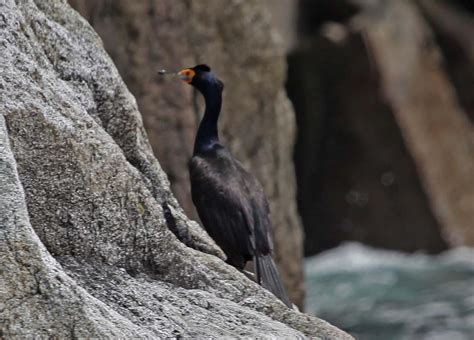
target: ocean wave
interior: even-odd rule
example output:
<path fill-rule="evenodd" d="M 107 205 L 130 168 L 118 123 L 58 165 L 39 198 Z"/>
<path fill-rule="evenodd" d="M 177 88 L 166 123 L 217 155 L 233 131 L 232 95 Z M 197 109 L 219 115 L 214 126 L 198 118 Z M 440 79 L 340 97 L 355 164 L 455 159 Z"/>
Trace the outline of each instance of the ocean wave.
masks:
<path fill-rule="evenodd" d="M 339 247 L 307 259 L 305 263 L 307 292 L 307 311 L 321 317 L 354 334 L 359 339 L 441 339 L 448 338 L 452 340 L 474 339 L 474 248 L 459 248 L 450 250 L 438 255 L 429 255 L 421 253 L 412 254 L 376 249 L 356 243 L 348 243 Z"/>

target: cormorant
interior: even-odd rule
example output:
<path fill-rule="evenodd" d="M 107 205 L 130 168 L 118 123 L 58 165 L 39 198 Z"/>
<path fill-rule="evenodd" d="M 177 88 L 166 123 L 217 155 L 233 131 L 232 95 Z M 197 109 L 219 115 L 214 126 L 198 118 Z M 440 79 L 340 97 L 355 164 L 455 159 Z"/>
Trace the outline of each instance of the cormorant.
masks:
<path fill-rule="evenodd" d="M 218 121 L 222 100 L 223 83 L 218 79 L 207 65 L 200 64 L 194 67 L 181 70 L 178 75 L 181 79 L 195 87 L 203 96 L 205 100 L 205 112 L 198 129 L 195 141 L 193 155 L 189 164 L 192 198 L 205 229 L 226 254 L 228 263 L 242 271 L 247 262 L 253 260 L 257 282 L 273 293 L 289 307 L 293 307 L 283 285 L 277 268 L 272 257 L 271 222 L 269 218 L 269 206 L 262 187 L 255 177 L 245 170 L 241 163 L 232 156 L 228 149 L 219 143 L 218 132 Z"/>

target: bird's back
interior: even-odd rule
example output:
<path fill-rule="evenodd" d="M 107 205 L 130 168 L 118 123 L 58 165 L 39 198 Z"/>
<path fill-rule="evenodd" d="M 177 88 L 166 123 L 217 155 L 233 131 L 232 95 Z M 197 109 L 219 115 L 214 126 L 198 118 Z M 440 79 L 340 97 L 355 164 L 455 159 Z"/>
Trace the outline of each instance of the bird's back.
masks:
<path fill-rule="evenodd" d="M 261 185 L 230 153 L 226 148 L 218 144 L 212 148 L 194 155 L 190 163 L 190 171 L 192 194 L 193 201 L 200 217 L 207 231 L 226 254 L 230 263 L 239 268 L 243 268 L 246 261 L 250 260 L 254 255 L 261 254 L 265 255 L 271 253 L 271 242 L 269 233 L 270 223 L 268 205 Z"/>

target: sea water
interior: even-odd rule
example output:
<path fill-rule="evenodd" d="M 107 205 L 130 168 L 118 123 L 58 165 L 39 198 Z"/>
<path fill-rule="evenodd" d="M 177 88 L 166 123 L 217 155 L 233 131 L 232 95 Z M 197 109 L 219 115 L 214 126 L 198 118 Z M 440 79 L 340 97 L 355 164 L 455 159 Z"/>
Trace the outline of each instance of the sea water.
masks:
<path fill-rule="evenodd" d="M 360 340 L 474 340 L 474 248 L 460 248 L 448 251 L 439 255 L 410 254 L 374 249 L 355 243 L 349 243 L 307 259 L 305 264 L 307 297 L 306 304 L 306 311 L 326 320 L 350 333 Z"/>

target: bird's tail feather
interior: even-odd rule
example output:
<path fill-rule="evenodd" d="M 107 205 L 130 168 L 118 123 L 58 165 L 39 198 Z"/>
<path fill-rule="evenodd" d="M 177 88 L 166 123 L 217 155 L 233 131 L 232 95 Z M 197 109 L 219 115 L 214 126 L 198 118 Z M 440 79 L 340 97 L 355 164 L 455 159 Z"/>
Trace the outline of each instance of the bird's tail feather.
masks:
<path fill-rule="evenodd" d="M 281 279 L 279 272 L 273 259 L 271 255 L 267 254 L 268 255 L 260 255 L 254 257 L 254 262 L 257 279 L 257 281 L 261 286 L 265 288 L 271 292 L 290 308 L 292 308 L 292 304 L 287 294 Z"/>

